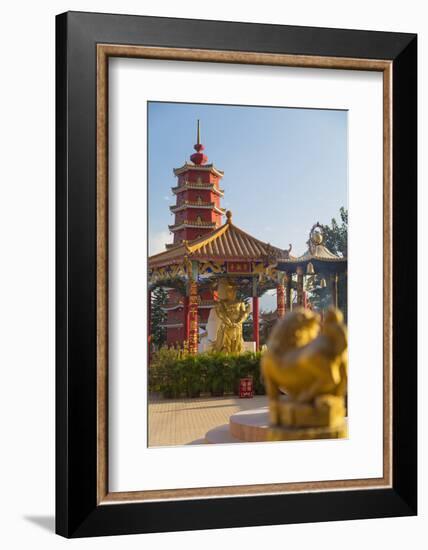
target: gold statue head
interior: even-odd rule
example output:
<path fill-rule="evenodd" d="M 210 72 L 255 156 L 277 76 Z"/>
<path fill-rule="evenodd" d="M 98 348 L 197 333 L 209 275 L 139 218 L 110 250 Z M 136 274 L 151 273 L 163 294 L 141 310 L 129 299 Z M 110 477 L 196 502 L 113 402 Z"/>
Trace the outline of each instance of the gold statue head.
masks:
<path fill-rule="evenodd" d="M 292 348 L 299 348 L 306 345 L 318 336 L 320 329 L 320 320 L 319 315 L 310 310 L 301 308 L 297 308 L 286 314 L 286 316 L 278 321 L 275 325 L 268 340 L 267 347 L 272 354 L 279 357 Z"/>
<path fill-rule="evenodd" d="M 218 284 L 218 296 L 219 300 L 235 301 L 236 299 L 237 289 L 235 283 L 229 279 L 225 278 L 221 278 Z"/>

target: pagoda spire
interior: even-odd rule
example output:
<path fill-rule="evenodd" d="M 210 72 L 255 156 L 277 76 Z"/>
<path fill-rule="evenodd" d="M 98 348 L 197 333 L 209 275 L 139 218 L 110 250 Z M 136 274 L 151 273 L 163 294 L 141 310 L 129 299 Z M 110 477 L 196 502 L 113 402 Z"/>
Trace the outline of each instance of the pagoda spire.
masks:
<path fill-rule="evenodd" d="M 201 120 L 197 119 L 197 145 L 200 145 L 200 121 Z"/>
<path fill-rule="evenodd" d="M 197 119 L 197 142 L 194 146 L 196 153 L 192 154 L 190 158 L 193 163 L 197 165 L 202 165 L 206 163 L 208 159 L 207 156 L 202 153 L 202 152 L 205 148 L 203 144 L 200 141 L 200 121 L 201 120 Z"/>

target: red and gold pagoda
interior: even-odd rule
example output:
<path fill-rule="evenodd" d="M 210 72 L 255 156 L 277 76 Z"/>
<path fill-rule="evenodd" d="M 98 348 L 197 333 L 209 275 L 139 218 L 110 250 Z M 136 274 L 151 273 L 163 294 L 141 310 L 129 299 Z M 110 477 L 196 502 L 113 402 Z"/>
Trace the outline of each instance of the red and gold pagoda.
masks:
<path fill-rule="evenodd" d="M 204 147 L 200 142 L 200 128 L 198 119 L 197 128 L 197 143 L 193 146 L 196 152 L 190 156 L 191 163 L 185 163 L 182 167 L 174 169 L 174 174 L 178 179 L 177 186 L 172 188 L 172 192 L 176 195 L 176 204 L 169 208 L 175 216 L 174 224 L 169 226 L 169 230 L 174 234 L 173 245 L 166 245 L 170 247 L 185 241 L 190 241 L 205 235 L 221 225 L 224 210 L 220 206 L 220 200 L 224 193 L 219 186 L 220 181 L 224 174 L 212 164 L 207 164 L 207 156 L 203 153 Z"/>
<path fill-rule="evenodd" d="M 198 119 L 197 124 L 197 140 L 194 146 L 195 152 L 190 157 L 190 161 L 173 171 L 177 179 L 177 185 L 171 189 L 176 197 L 176 204 L 169 207 L 175 217 L 173 225 L 169 225 L 169 229 L 173 234 L 173 243 L 165 245 L 167 249 L 198 239 L 210 233 L 221 225 L 225 211 L 220 205 L 220 199 L 225 195 L 220 186 L 220 181 L 224 175 L 223 171 L 219 170 L 212 164 L 207 164 L 208 158 L 203 152 L 205 148 L 200 139 L 200 124 Z M 167 319 L 166 325 L 167 333 L 167 345 L 180 343 L 185 340 L 187 333 L 185 323 L 187 307 L 180 293 L 173 289 L 168 292 Z M 211 307 L 214 307 L 214 292 L 206 291 L 201 293 L 198 301 L 199 317 L 199 325 L 204 326 L 207 321 Z"/>

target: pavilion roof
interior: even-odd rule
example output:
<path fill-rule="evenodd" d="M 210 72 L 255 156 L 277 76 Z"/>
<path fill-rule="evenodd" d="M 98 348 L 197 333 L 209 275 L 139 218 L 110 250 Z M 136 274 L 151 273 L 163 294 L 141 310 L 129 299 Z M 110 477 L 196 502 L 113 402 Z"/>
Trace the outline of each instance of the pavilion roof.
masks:
<path fill-rule="evenodd" d="M 330 251 L 327 247 L 322 244 L 315 244 L 311 243 L 307 251 L 301 256 L 295 258 L 291 258 L 287 261 L 294 263 L 308 262 L 313 260 L 330 261 L 342 261 L 346 262 L 348 260 L 344 257 L 338 256 Z"/>
<path fill-rule="evenodd" d="M 233 224 L 231 213 L 228 211 L 226 223 L 213 231 L 197 239 L 181 243 L 149 258 L 149 267 L 161 266 L 181 262 L 186 255 L 188 259 L 193 260 L 250 261 L 259 261 L 263 258 L 288 258 L 288 252 L 261 241 L 250 235 Z"/>

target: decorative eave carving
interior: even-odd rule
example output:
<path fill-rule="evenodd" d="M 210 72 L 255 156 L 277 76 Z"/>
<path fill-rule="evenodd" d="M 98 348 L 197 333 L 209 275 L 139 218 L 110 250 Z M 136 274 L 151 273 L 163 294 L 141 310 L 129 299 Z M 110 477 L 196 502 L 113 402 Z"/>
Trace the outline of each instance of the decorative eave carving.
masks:
<path fill-rule="evenodd" d="M 206 221 L 199 222 L 191 220 L 184 220 L 183 222 L 176 224 L 167 226 L 171 232 L 175 232 L 181 229 L 185 228 L 208 229 L 216 229 L 216 222 L 204 222 Z"/>
<path fill-rule="evenodd" d="M 226 209 L 217 207 L 214 202 L 196 201 L 189 201 L 187 200 L 182 203 L 178 205 L 172 205 L 169 207 L 171 212 L 174 213 L 185 210 L 190 209 L 205 209 L 212 210 L 219 214 L 224 215 Z"/>
<path fill-rule="evenodd" d="M 224 176 L 224 171 L 219 170 L 212 164 L 196 165 L 192 163 L 187 162 L 182 166 L 173 170 L 174 175 L 178 176 L 188 171 L 196 171 L 209 172 L 215 175 L 220 178 Z"/>
<path fill-rule="evenodd" d="M 178 194 L 186 191 L 191 189 L 196 190 L 206 190 L 211 192 L 221 197 L 225 196 L 224 195 L 224 190 L 220 189 L 213 183 L 207 183 L 187 182 L 187 181 L 182 185 L 173 187 L 172 190 L 173 194 Z"/>

